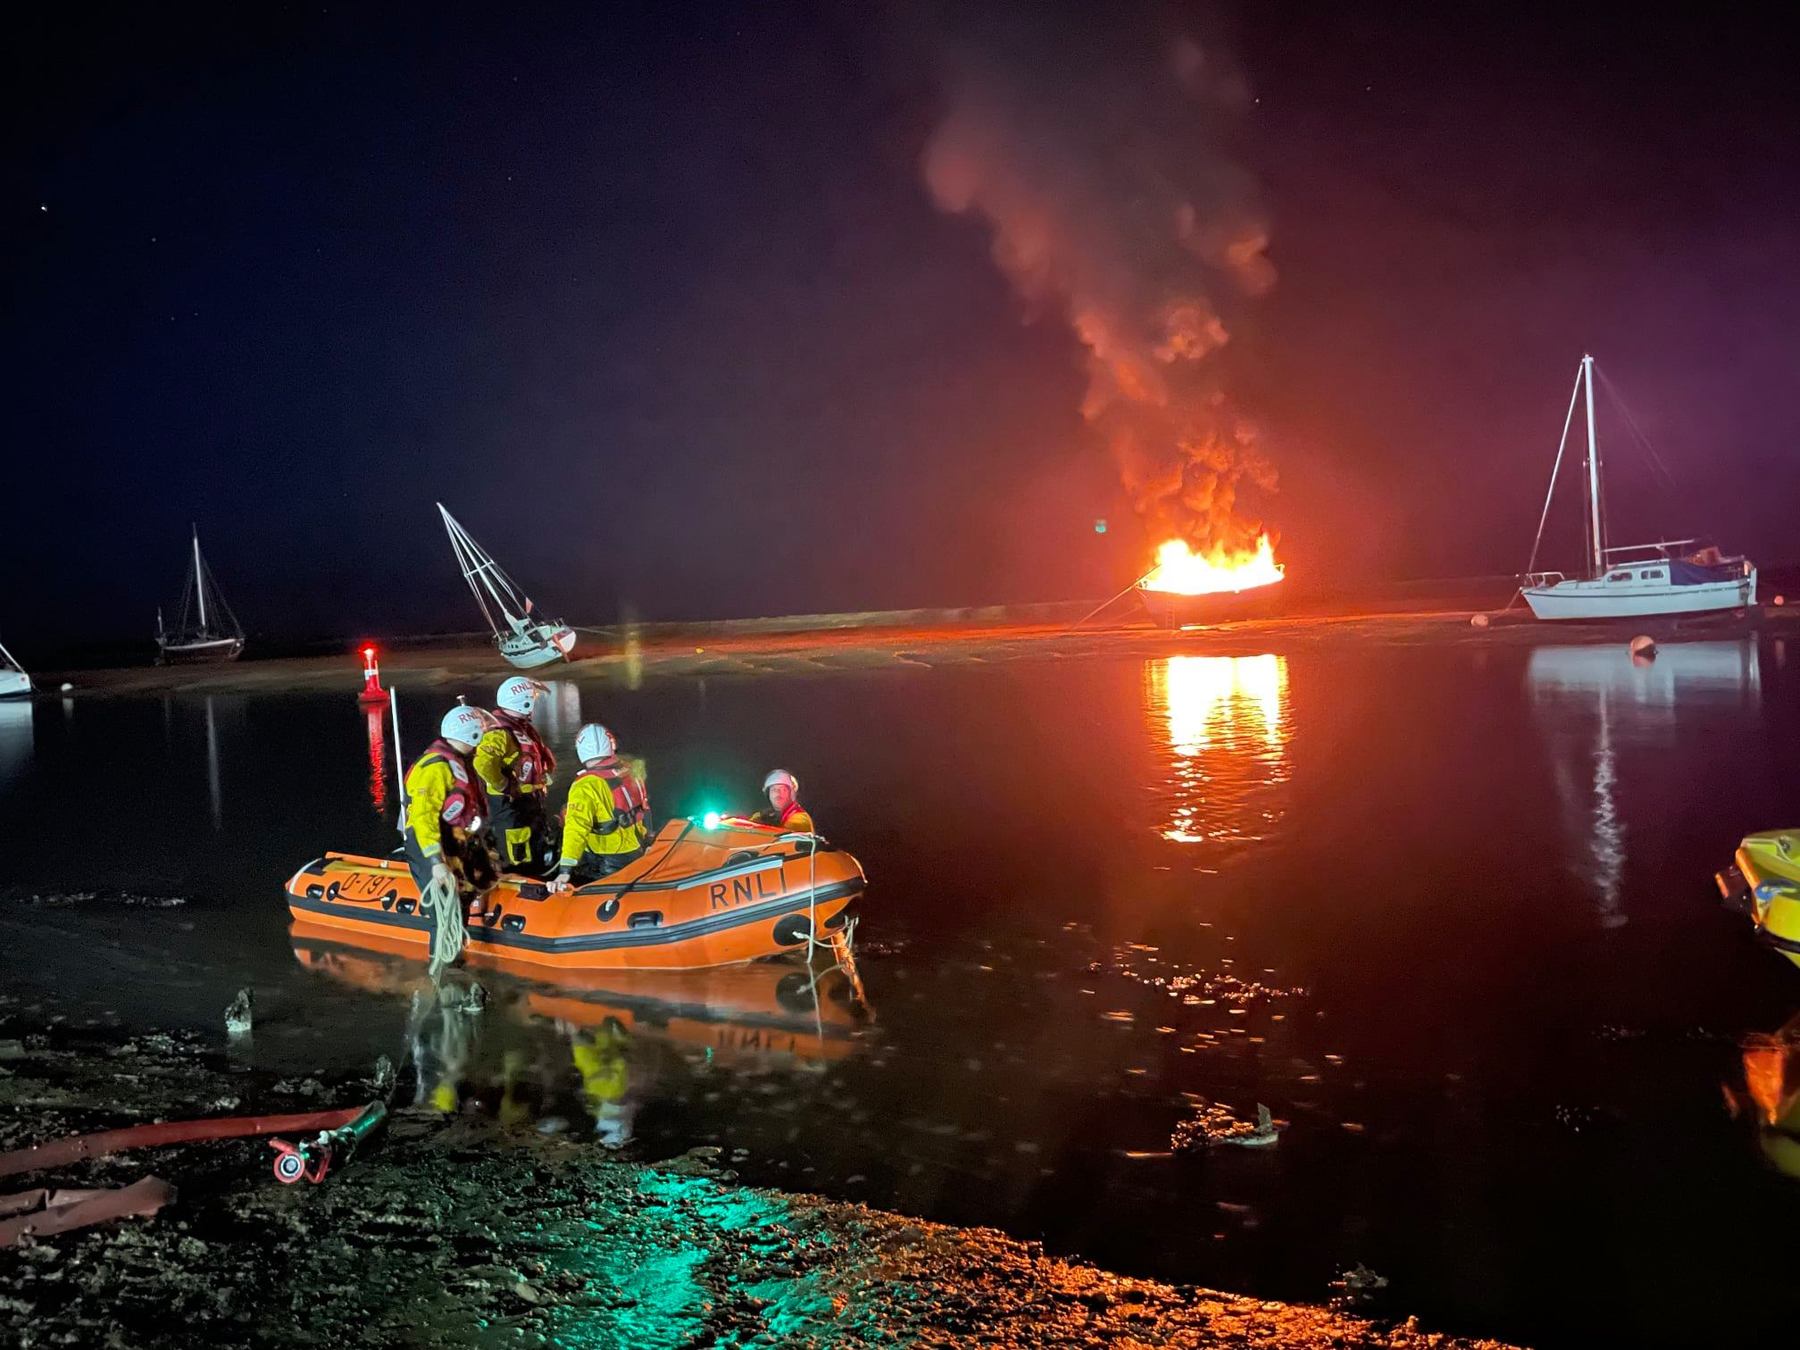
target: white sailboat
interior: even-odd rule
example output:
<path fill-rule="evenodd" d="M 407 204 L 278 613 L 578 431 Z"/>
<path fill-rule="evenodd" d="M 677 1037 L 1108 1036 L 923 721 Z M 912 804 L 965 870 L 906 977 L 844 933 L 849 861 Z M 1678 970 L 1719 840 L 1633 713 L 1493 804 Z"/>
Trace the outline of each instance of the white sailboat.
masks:
<path fill-rule="evenodd" d="M 1541 620 L 1603 620 L 1646 617 L 1695 615 L 1745 609 L 1755 604 L 1756 568 L 1746 557 L 1727 557 L 1705 540 L 1694 538 L 1620 547 L 1608 547 L 1594 409 L 1594 364 L 1592 356 L 1582 357 L 1537 536 L 1521 591 L 1534 616 Z M 1584 394 L 1587 430 L 1585 529 L 1589 547 L 1587 575 L 1571 577 L 1561 572 L 1536 572 L 1535 566 L 1577 402 Z"/>
<path fill-rule="evenodd" d="M 161 662 L 221 662 L 237 659 L 244 646 L 243 630 L 223 598 L 201 554 L 196 528 L 193 533 L 190 569 L 182 597 L 177 624 L 172 629 L 165 626 L 162 613 L 159 608 L 157 640 Z"/>
<path fill-rule="evenodd" d="M 33 692 L 29 676 L 4 645 L 0 643 L 0 699 L 28 698 Z"/>
<path fill-rule="evenodd" d="M 534 669 L 568 657 L 576 641 L 575 631 L 561 621 L 546 621 L 537 616 L 532 601 L 463 528 L 440 502 L 438 507 L 464 577 L 492 631 L 494 642 L 501 655 L 516 668 Z"/>

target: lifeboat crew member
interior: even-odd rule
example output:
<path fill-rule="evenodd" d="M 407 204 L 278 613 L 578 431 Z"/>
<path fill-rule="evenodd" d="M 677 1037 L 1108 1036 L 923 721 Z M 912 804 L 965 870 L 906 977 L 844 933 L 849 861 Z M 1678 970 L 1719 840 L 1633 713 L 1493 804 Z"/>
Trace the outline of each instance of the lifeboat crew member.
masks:
<path fill-rule="evenodd" d="M 584 767 L 572 782 L 564 820 L 559 871 L 552 888 L 558 891 L 617 871 L 641 855 L 650 834 L 650 810 L 641 762 L 618 756 L 615 738 L 607 728 L 589 723 L 577 734 L 576 749 Z"/>
<path fill-rule="evenodd" d="M 481 837 L 487 802 L 470 758 L 487 727 L 486 715 L 477 709 L 458 705 L 442 718 L 439 736 L 412 765 L 405 780 L 407 798 L 404 850 L 421 896 L 431 882 L 451 880 L 468 903 L 470 913 L 477 916 L 485 909 L 481 897 L 493 882 L 493 865 Z"/>
<path fill-rule="evenodd" d="M 795 833 L 816 833 L 815 826 L 810 813 L 799 803 L 797 779 L 785 769 L 777 769 L 770 772 L 764 780 L 763 789 L 769 801 L 769 807 L 756 813 L 751 818 L 755 823 L 773 826 Z"/>
<path fill-rule="evenodd" d="M 549 849 L 550 819 L 547 801 L 556 758 L 531 720 L 532 710 L 547 688 L 534 679 L 518 675 L 505 681 L 498 690 L 491 728 L 479 739 L 472 762 L 486 791 L 493 834 L 503 868 L 541 876 Z"/>

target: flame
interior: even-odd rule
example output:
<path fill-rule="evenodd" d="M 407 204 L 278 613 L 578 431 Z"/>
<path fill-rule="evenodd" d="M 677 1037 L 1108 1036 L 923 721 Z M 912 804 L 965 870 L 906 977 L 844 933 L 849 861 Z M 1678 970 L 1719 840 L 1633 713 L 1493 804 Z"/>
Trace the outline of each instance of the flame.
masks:
<path fill-rule="evenodd" d="M 1144 589 L 1193 595 L 1241 591 L 1280 582 L 1284 577 L 1284 565 L 1275 562 L 1270 537 L 1265 533 L 1260 536 L 1255 550 L 1228 550 L 1222 545 L 1216 545 L 1207 553 L 1197 555 L 1183 539 L 1171 539 L 1158 547 L 1156 568 L 1140 583 Z"/>

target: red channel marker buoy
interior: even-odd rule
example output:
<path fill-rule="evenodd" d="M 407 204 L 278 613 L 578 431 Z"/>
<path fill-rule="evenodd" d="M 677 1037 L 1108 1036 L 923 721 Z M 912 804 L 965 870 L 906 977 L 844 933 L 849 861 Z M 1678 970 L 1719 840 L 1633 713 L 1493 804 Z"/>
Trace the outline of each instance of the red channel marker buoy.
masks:
<path fill-rule="evenodd" d="M 363 645 L 361 652 L 364 662 L 364 685 L 358 696 L 358 701 L 365 704 L 384 703 L 388 701 L 388 692 L 381 687 L 375 646 L 371 643 Z"/>

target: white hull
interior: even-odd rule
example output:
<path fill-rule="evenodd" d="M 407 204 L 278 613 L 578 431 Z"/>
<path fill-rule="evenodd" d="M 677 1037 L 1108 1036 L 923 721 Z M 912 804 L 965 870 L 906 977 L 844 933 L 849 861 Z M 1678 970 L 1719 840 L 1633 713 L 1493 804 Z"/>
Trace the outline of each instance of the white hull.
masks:
<path fill-rule="evenodd" d="M 576 643 L 576 633 L 560 621 L 549 622 L 537 618 L 531 601 L 494 560 L 474 541 L 441 503 L 436 503 L 464 577 L 494 635 L 494 642 L 501 655 L 517 669 L 535 669 L 566 658 Z"/>
<path fill-rule="evenodd" d="M 523 633 L 503 638 L 496 637 L 496 644 L 503 657 L 517 669 L 535 669 L 565 659 L 574 646 L 577 637 L 571 628 L 540 625 Z"/>
<path fill-rule="evenodd" d="M 1664 582 L 1589 580 L 1566 580 L 1550 585 L 1526 586 L 1522 592 L 1535 618 L 1548 621 L 1588 621 L 1707 614 L 1748 608 L 1755 603 L 1756 572 L 1752 568 L 1746 576 L 1734 580 L 1687 585 Z"/>
<path fill-rule="evenodd" d="M 235 660 L 240 655 L 244 645 L 244 639 L 239 636 L 185 642 L 159 642 L 160 659 L 166 663 L 199 662 L 219 662 Z"/>
<path fill-rule="evenodd" d="M 32 688 L 29 678 L 26 673 L 20 670 L 0 669 L 0 698 L 25 698 L 31 696 Z"/>

